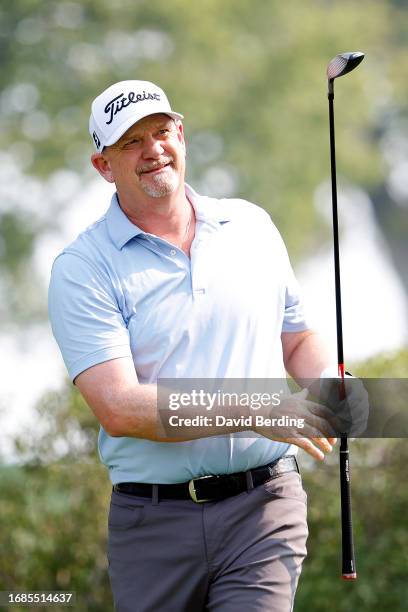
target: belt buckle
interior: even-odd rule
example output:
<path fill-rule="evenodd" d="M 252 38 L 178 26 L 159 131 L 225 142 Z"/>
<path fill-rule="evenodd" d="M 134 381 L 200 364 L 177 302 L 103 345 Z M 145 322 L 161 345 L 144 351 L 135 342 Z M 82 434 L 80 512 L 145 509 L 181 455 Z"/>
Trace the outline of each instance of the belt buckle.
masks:
<path fill-rule="evenodd" d="M 195 487 L 195 481 L 200 480 L 211 478 L 214 476 L 210 475 L 206 475 L 208 476 L 198 477 L 200 478 L 191 479 L 188 484 L 189 493 L 192 500 L 196 503 L 202 503 L 212 501 L 212 499 L 197 499 L 197 497 Z"/>

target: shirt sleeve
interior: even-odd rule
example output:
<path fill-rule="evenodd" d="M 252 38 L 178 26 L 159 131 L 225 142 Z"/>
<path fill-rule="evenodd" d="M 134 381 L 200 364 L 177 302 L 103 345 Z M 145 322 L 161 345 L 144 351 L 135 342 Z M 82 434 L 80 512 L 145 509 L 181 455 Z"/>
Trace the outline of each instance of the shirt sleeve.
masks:
<path fill-rule="evenodd" d="M 282 328 L 282 332 L 294 332 L 305 331 L 310 327 L 306 321 L 303 302 L 299 285 L 288 258 L 288 263 L 287 280 L 285 294 L 285 310 Z"/>
<path fill-rule="evenodd" d="M 268 218 L 270 230 L 272 230 L 272 239 L 276 241 L 280 260 L 283 267 L 284 280 L 285 286 L 285 307 L 282 328 L 282 332 L 297 332 L 304 331 L 311 328 L 306 319 L 303 300 L 301 290 L 292 268 L 286 246 L 280 233 L 266 212 Z"/>
<path fill-rule="evenodd" d="M 58 344 L 72 381 L 83 371 L 90 367 L 112 359 L 131 356 L 128 330 L 118 305 L 110 278 L 84 258 L 72 253 L 64 252 L 55 261 L 52 269 L 48 300 L 49 316 L 53 333 Z"/>

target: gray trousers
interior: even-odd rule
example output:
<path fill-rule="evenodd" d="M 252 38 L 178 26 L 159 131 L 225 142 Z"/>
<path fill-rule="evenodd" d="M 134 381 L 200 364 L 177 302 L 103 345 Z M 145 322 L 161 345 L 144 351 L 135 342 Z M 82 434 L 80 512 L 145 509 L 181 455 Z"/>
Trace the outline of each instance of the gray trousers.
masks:
<path fill-rule="evenodd" d="M 188 500 L 162 500 L 153 504 L 151 499 L 113 492 L 110 506 L 108 551 L 109 573 L 117 612 L 235 612 L 242 609 L 248 612 L 291 612 L 297 584 L 306 550 L 308 532 L 306 518 L 306 496 L 298 473 L 290 471 L 253 489 L 222 501 L 198 504 Z"/>

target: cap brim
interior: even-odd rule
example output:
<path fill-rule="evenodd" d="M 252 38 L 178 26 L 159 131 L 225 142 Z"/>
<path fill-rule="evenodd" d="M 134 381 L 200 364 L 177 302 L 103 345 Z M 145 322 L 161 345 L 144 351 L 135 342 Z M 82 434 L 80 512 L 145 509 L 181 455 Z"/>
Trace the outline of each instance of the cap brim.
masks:
<path fill-rule="evenodd" d="M 133 125 L 142 119 L 153 114 L 164 114 L 169 116 L 175 119 L 182 119 L 185 117 L 178 113 L 172 111 L 170 112 L 167 110 L 155 110 L 155 113 L 148 113 L 140 115 L 134 115 L 130 117 L 119 126 L 111 136 L 107 142 L 105 142 L 103 146 L 109 146 L 115 144 L 128 129 Z"/>

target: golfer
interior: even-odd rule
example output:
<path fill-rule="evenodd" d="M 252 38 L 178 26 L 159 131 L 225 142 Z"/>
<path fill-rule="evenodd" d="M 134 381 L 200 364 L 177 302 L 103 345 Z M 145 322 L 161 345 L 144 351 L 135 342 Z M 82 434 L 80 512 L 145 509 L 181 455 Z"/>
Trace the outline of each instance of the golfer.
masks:
<path fill-rule="evenodd" d="M 321 340 L 307 325 L 298 288 L 282 238 L 264 209 L 240 199 L 216 199 L 199 194 L 185 182 L 186 154 L 182 115 L 173 111 L 164 92 L 152 82 L 126 81 L 113 84 L 93 101 L 89 126 L 95 149 L 91 162 L 101 176 L 117 187 L 107 212 L 59 255 L 53 265 L 49 295 L 49 312 L 53 330 L 71 378 L 100 422 L 99 453 L 110 474 L 113 487 L 109 518 L 108 561 L 114 599 L 117 612 L 252 611 L 287 612 L 292 611 L 296 587 L 307 550 L 306 498 L 295 457 L 297 446 L 321 460 L 336 441 L 321 417 L 314 421 L 316 436 L 294 437 L 266 426 L 238 425 L 217 429 L 205 422 L 170 433 L 158 416 L 158 378 L 280 379 L 288 373 L 297 379 L 318 378 L 330 365 Z M 293 401 L 299 414 L 311 415 L 316 405 L 306 400 L 302 391 Z M 229 413 L 242 415 L 243 407 L 229 408 Z"/>

